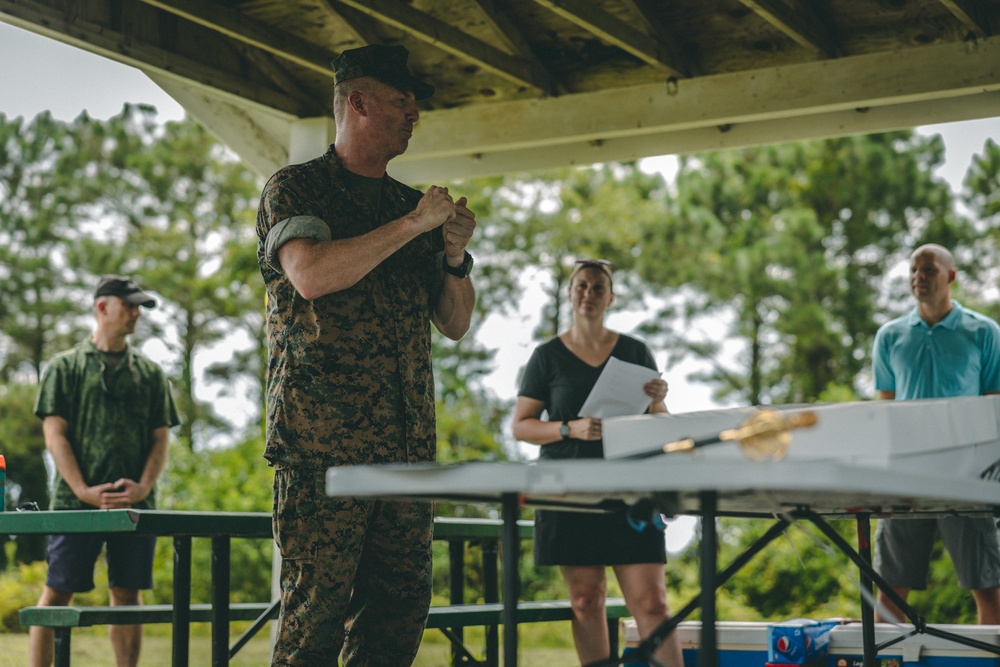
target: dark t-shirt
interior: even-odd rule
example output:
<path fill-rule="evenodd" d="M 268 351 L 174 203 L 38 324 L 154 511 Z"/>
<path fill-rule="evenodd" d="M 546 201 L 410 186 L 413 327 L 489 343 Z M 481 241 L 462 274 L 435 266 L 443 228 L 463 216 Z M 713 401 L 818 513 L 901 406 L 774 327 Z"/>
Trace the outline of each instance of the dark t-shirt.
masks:
<path fill-rule="evenodd" d="M 543 402 L 550 421 L 576 420 L 580 417 L 579 412 L 605 367 L 607 362 L 595 367 L 585 362 L 568 349 L 557 336 L 536 348 L 526 367 L 518 394 Z M 601 442 L 572 439 L 541 446 L 540 459 L 603 458 L 603 446 Z M 646 366 L 656 371 L 656 362 L 645 343 L 621 333 L 611 355 L 622 361 Z"/>
<path fill-rule="evenodd" d="M 561 565 L 580 566 L 664 562 L 666 558 L 663 531 L 649 527 L 641 533 L 629 526 L 624 512 L 612 513 L 567 512 L 540 510 L 535 513 L 534 553 L 536 565 Z M 542 401 L 549 421 L 574 420 L 607 363 L 594 367 L 577 357 L 557 337 L 537 347 L 527 365 L 518 395 Z M 541 447 L 539 459 L 604 458 L 602 441 L 569 440 L 547 444 Z M 647 346 L 641 341 L 622 334 L 610 355 L 620 360 L 643 365 L 656 370 L 655 362 Z"/>

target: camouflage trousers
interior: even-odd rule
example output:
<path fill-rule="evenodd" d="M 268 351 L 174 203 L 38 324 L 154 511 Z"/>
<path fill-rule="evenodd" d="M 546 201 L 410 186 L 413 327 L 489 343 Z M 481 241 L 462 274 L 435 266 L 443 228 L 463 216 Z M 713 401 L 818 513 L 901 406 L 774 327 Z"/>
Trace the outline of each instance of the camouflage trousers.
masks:
<path fill-rule="evenodd" d="M 324 470 L 279 469 L 275 470 L 273 527 L 276 542 L 282 555 L 279 627 L 272 659 L 272 666 L 335 666 L 342 650 L 345 667 L 405 667 L 412 664 L 421 640 L 431 596 L 432 506 L 428 503 L 396 502 L 373 500 L 332 498 L 325 494 Z"/>

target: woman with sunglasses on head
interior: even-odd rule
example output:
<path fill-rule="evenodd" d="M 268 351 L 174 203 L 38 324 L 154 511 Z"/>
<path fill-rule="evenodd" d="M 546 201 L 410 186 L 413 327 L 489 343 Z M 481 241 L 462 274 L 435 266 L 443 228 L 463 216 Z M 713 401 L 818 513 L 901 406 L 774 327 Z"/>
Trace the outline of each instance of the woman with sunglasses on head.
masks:
<path fill-rule="evenodd" d="M 513 418 L 513 435 L 520 440 L 541 446 L 539 459 L 603 458 L 601 420 L 577 415 L 610 357 L 650 367 L 652 379 L 642 387 L 650 400 L 648 412 L 666 412 L 667 383 L 657 376 L 655 361 L 644 342 L 605 327 L 606 312 L 614 301 L 612 266 L 607 260 L 579 259 L 569 279 L 569 294 L 573 317 L 571 329 L 536 347 L 523 375 Z M 611 566 L 643 638 L 669 617 L 663 569 L 666 558 L 663 530 L 649 526 L 640 532 L 629 525 L 624 514 L 538 510 L 535 522 L 535 564 L 561 566 L 574 612 L 572 624 L 575 646 L 582 665 L 608 660 L 610 647 L 605 611 L 606 566 Z M 677 634 L 672 632 L 655 652 L 655 660 L 670 667 L 682 667 L 683 661 Z"/>

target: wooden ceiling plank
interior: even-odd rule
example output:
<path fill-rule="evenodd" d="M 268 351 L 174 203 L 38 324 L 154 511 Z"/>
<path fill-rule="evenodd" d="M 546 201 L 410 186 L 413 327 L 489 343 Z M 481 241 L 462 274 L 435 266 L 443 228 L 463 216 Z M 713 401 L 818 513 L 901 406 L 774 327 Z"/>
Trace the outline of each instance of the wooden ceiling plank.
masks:
<path fill-rule="evenodd" d="M 371 25 L 367 16 L 336 0 L 326 0 L 323 7 L 339 19 L 355 37 L 360 44 L 367 45 L 381 43 L 381 38 Z"/>
<path fill-rule="evenodd" d="M 241 55 L 256 68 L 299 103 L 307 116 L 327 114 L 333 115 L 332 98 L 327 100 L 317 99 L 315 95 L 302 87 L 289 73 L 273 55 L 237 41 L 236 45 Z"/>
<path fill-rule="evenodd" d="M 498 6 L 494 0 L 472 0 L 478 7 L 493 31 L 511 53 L 523 58 L 534 58 L 534 55 L 527 41 L 519 29 L 510 18 L 506 10 Z"/>
<path fill-rule="evenodd" d="M 494 0 L 473 0 L 480 9 L 486 21 L 497 36 L 512 53 L 526 62 L 531 62 L 536 69 L 546 72 L 549 78 L 555 81 L 557 80 L 550 70 L 542 64 L 535 55 L 527 41 L 506 10 L 499 7 Z M 556 92 L 560 94 L 569 91 L 559 82 Z"/>
<path fill-rule="evenodd" d="M 642 61 L 659 69 L 674 77 L 684 77 L 683 68 L 674 62 L 670 61 L 668 49 L 656 39 L 634 28 L 594 6 L 592 0 L 533 0 L 538 4 L 609 43 L 629 53 Z"/>
<path fill-rule="evenodd" d="M 833 36 L 811 6 L 805 5 L 799 0 L 790 0 L 792 7 L 777 0 L 738 0 L 743 4 L 804 48 L 814 49 L 829 58 L 842 55 L 842 51 Z"/>
<path fill-rule="evenodd" d="M 976 0 L 940 0 L 941 4 L 945 6 L 968 30 L 980 38 L 991 36 L 991 29 L 982 11 L 981 7 Z"/>
<path fill-rule="evenodd" d="M 318 46 L 312 45 L 298 37 L 241 13 L 216 4 L 197 0 L 139 0 L 146 4 L 175 15 L 219 33 L 229 38 L 263 50 L 332 79 L 334 75 L 329 63 L 338 55 Z"/>
<path fill-rule="evenodd" d="M 653 6 L 650 0 L 623 0 L 627 5 L 631 6 L 635 13 L 644 24 L 649 32 L 667 49 L 671 63 L 673 63 L 675 68 L 683 74 L 685 78 L 695 75 L 692 64 L 682 50 L 679 39 L 663 20 L 659 8 Z"/>
<path fill-rule="evenodd" d="M 0 15 L 8 23 L 133 67 L 188 81 L 188 85 L 209 89 L 213 88 L 243 103 L 301 117 L 306 111 L 292 98 L 241 78 L 234 72 L 220 70 L 142 41 L 132 40 L 131 45 L 126 45 L 124 36 L 109 25 L 95 23 L 78 17 L 68 17 L 66 13 L 34 0 L 0 0 Z"/>
<path fill-rule="evenodd" d="M 554 94 L 555 82 L 546 73 L 481 41 L 397 0 L 342 0 L 343 3 L 455 56 L 474 63 L 518 85 L 529 87 L 544 95 Z"/>

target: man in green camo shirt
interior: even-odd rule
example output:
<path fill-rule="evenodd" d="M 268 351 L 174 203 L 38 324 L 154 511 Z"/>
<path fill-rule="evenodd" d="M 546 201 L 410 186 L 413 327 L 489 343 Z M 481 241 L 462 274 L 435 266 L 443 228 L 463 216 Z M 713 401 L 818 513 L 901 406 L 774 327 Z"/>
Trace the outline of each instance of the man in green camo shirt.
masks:
<path fill-rule="evenodd" d="M 134 331 L 141 307 L 154 308 L 157 302 L 126 276 L 103 276 L 94 293 L 97 326 L 93 337 L 47 362 L 34 412 L 42 420 L 45 442 L 58 474 L 50 505 L 53 510 L 133 508 L 155 509 L 155 484 L 166 463 L 170 427 L 179 423 L 167 380 L 161 368 L 127 344 L 126 337 Z M 141 590 L 151 588 L 156 536 L 79 534 L 50 536 L 47 579 L 38 606 L 68 606 L 75 593 L 94 589 L 93 566 L 102 548 L 106 548 L 110 598 L 113 605 L 141 605 Z M 109 632 L 118 666 L 137 665 L 142 639 L 142 625 L 110 626 Z M 48 667 L 53 661 L 53 629 L 35 626 L 30 629 L 31 667 Z"/>
<path fill-rule="evenodd" d="M 263 189 L 258 216 L 258 259 L 267 290 L 267 331 L 269 358 L 266 397 L 267 426 L 265 456 L 274 469 L 274 532 L 281 554 L 281 612 L 272 665 L 333 665 L 342 651 L 345 666 L 396 667 L 411 665 L 420 642 L 430 600 L 432 517 L 430 504 L 326 497 L 324 474 L 329 466 L 435 461 L 436 434 L 429 320 L 445 336 L 457 340 L 467 332 L 476 296 L 468 275 L 473 260 L 466 250 L 476 224 L 464 197 L 454 201 L 446 188 L 432 186 L 423 194 L 386 175 L 387 162 L 405 151 L 419 115 L 416 101 L 428 98 L 434 89 L 409 74 L 406 48 L 375 45 L 343 52 L 334 62 L 336 141 L 322 157 L 278 171 Z"/>

